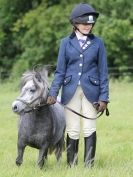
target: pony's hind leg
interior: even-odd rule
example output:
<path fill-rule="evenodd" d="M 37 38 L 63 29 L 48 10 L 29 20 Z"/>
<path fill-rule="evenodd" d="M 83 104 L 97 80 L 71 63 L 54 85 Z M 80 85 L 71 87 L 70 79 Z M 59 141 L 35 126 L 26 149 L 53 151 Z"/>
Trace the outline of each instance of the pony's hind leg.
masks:
<path fill-rule="evenodd" d="M 20 146 L 18 143 L 18 155 L 16 159 L 16 165 L 19 166 L 21 165 L 23 161 L 23 157 L 24 151 L 26 146 Z"/>
<path fill-rule="evenodd" d="M 55 157 L 56 155 L 57 162 L 60 162 L 62 154 L 62 152 L 65 148 L 64 135 L 59 141 L 56 146 L 55 153 Z"/>

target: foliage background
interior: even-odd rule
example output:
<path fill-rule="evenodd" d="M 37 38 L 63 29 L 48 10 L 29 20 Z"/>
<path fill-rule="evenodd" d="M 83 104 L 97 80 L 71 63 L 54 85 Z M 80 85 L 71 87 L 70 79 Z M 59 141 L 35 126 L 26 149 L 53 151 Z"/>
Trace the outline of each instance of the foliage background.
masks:
<path fill-rule="evenodd" d="M 72 27 L 69 22 L 69 16 L 71 11 L 75 4 L 82 2 L 78 0 L 11 0 L 0 0 L 0 71 L 3 73 L 11 73 L 11 75 L 19 76 L 23 71 L 27 69 L 32 67 L 37 64 L 48 64 L 55 65 L 56 63 L 60 39 L 71 33 Z M 125 68 L 133 66 L 133 62 L 132 58 L 133 54 L 133 32 L 132 28 L 133 24 L 133 4 L 131 0 L 84 0 L 84 2 L 89 3 L 99 12 L 100 12 L 100 16 L 95 27 L 93 32 L 104 39 L 108 57 L 108 63 L 109 67 L 117 67 L 119 72 L 123 68 Z"/>

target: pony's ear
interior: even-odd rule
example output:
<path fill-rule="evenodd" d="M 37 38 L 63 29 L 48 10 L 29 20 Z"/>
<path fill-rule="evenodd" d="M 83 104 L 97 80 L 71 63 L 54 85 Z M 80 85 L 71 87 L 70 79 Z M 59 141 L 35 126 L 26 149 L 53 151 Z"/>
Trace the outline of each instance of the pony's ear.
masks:
<path fill-rule="evenodd" d="M 36 72 L 35 76 L 35 80 L 36 78 L 38 82 L 41 82 L 42 80 L 41 76 L 39 72 Z"/>
<path fill-rule="evenodd" d="M 49 78 L 48 77 L 48 70 L 45 68 L 43 68 L 42 71 L 42 73 L 45 79 Z"/>

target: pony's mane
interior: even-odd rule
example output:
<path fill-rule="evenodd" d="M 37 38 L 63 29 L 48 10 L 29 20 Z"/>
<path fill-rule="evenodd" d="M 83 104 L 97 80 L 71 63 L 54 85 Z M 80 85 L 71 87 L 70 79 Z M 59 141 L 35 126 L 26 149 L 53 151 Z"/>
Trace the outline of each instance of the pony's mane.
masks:
<path fill-rule="evenodd" d="M 47 74 L 48 76 L 48 71 L 45 69 L 41 70 L 36 71 L 38 70 L 34 71 L 35 70 L 31 71 L 27 71 L 24 73 L 23 74 L 21 78 L 20 87 L 21 89 L 28 81 L 32 80 L 34 81 L 37 80 L 38 82 L 42 81 L 45 85 L 45 87 L 48 87 L 48 78 Z"/>

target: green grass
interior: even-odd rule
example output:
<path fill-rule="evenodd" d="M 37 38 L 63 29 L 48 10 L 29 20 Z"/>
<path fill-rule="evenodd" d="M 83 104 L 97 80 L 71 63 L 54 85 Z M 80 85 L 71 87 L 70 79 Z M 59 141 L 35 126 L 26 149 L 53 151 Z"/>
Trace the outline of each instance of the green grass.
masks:
<path fill-rule="evenodd" d="M 98 135 L 96 156 L 95 165 L 93 169 L 89 169 L 84 168 L 83 159 L 83 141 L 82 134 L 80 139 L 79 156 L 79 162 L 76 167 L 71 169 L 67 168 L 66 161 L 66 153 L 64 152 L 60 165 L 57 165 L 54 154 L 49 156 L 48 160 L 45 167 L 41 170 L 37 167 L 36 163 L 38 155 L 38 150 L 28 147 L 26 149 L 24 156 L 24 161 L 21 167 L 18 168 L 15 164 L 16 153 L 17 135 L 17 117 L 13 112 L 12 114 L 11 105 L 12 101 L 18 96 L 18 87 L 16 83 L 10 83 L 0 84 L 0 144 L 0 177 L 132 177 L 133 175 L 133 110 L 133 83 L 119 82 L 110 82 L 110 102 L 109 106 L 110 114 L 109 118 L 102 116 L 97 122 L 97 135 Z"/>

